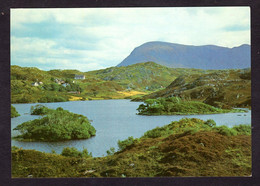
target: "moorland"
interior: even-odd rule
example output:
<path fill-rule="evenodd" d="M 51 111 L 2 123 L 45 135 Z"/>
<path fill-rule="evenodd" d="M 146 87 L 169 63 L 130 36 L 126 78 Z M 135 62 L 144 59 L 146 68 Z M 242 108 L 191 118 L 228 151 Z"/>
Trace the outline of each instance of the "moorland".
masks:
<path fill-rule="evenodd" d="M 54 153 L 46 153 L 33 150 L 27 150 L 17 147 L 12 147 L 12 177 L 143 177 L 166 176 L 247 176 L 251 175 L 251 127 L 247 125 L 238 125 L 231 128 L 224 126 L 217 126 L 213 120 L 204 121 L 196 118 L 189 119 L 185 118 L 162 127 L 158 127 L 148 131 L 140 138 L 129 137 L 124 140 L 118 141 L 118 150 L 111 148 L 107 150 L 107 157 L 92 157 L 86 148 L 81 152 L 74 148 L 64 148 L 61 154 Z M 52 70 L 46 71 L 33 67 L 11 66 L 11 103 L 37 103 L 75 101 L 89 101 L 99 99 L 129 99 L 142 102 L 137 109 L 141 115 L 212 114 L 243 111 L 233 108 L 251 108 L 251 69 L 208 70 L 187 68 L 171 68 L 151 62 L 145 62 L 127 66 L 111 67 L 106 69 L 84 72 L 77 70 Z M 40 119 L 28 121 L 15 128 L 22 133 L 16 139 L 31 141 L 53 141 L 89 138 L 95 135 L 95 128 L 91 126 L 87 117 L 69 112 L 60 108 L 55 110 L 40 106 L 31 109 L 31 114 L 42 115 Z M 11 117 L 18 117 L 19 114 L 12 105 L 11 110 Z M 83 75 L 83 79 L 75 79 L 76 75 Z"/>

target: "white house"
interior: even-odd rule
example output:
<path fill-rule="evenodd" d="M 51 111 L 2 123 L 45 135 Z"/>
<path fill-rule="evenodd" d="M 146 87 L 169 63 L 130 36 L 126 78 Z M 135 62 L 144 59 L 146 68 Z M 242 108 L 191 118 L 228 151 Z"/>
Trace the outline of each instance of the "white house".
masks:
<path fill-rule="evenodd" d="M 75 75 L 75 78 L 73 79 L 85 79 L 85 75 Z"/>
<path fill-rule="evenodd" d="M 30 85 L 34 86 L 39 86 L 38 82 L 35 82 Z"/>

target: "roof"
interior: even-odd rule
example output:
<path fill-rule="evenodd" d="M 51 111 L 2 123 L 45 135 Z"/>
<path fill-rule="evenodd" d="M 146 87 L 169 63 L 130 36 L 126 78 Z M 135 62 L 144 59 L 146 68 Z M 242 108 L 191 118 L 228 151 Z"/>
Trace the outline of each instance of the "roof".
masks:
<path fill-rule="evenodd" d="M 75 75 L 75 77 L 85 77 L 85 75 Z"/>

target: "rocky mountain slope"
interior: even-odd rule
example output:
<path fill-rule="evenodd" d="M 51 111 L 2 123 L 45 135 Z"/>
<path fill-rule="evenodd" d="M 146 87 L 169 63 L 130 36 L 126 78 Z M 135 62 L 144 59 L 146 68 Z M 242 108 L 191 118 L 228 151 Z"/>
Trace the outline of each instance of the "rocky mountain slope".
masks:
<path fill-rule="evenodd" d="M 168 67 L 179 68 L 187 68 L 210 69 L 227 69 L 246 68 L 250 67 L 250 45 L 245 44 L 237 47 L 231 48 L 223 47 L 212 45 L 199 46 L 185 45 L 163 42 L 155 41 L 157 42 L 149 42 L 145 43 L 140 46 L 135 48 L 128 57 L 127 57 L 117 66 L 126 66 L 142 62 L 153 61 L 159 64 L 164 65 Z"/>
<path fill-rule="evenodd" d="M 180 76 L 176 79 L 167 87 L 163 90 L 144 96 L 143 99 L 163 97 L 169 97 L 176 96 L 184 98 L 190 100 L 197 100 L 215 106 L 223 108 L 236 107 L 251 107 L 251 69 L 241 69 L 239 70 L 224 70 L 216 71 L 212 73 L 202 74 L 196 74 L 184 76 Z"/>

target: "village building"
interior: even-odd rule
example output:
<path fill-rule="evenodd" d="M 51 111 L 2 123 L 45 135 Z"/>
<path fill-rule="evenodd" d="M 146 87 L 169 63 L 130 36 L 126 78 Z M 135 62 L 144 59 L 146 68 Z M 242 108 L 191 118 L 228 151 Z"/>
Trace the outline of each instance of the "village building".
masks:
<path fill-rule="evenodd" d="M 39 86 L 38 82 L 35 82 L 30 85 L 34 86 Z"/>
<path fill-rule="evenodd" d="M 75 78 L 73 79 L 85 79 L 85 75 L 75 75 Z"/>

